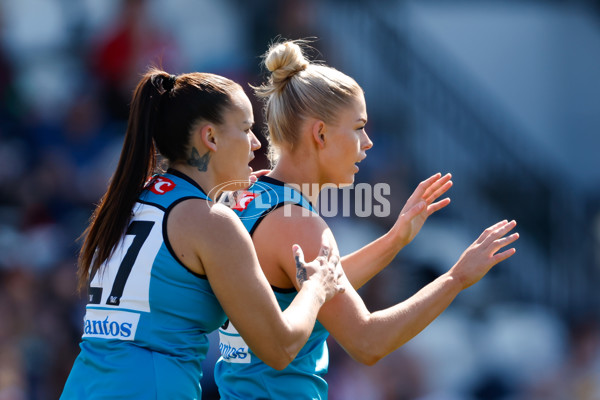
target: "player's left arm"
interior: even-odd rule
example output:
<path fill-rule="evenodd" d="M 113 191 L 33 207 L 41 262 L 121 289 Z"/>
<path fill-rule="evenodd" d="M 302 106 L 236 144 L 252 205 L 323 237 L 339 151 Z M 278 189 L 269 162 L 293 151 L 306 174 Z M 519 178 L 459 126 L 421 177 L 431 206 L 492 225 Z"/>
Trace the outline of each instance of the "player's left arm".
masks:
<path fill-rule="evenodd" d="M 419 184 L 407 201 L 394 225 L 387 233 L 358 250 L 341 258 L 342 264 L 347 277 L 354 288 L 358 289 L 387 266 L 394 258 L 401 249 L 413 240 L 420 230 L 429 216 L 451 203 L 449 197 L 439 201 L 435 201 L 452 187 L 451 174 L 442 175 L 437 173 Z"/>

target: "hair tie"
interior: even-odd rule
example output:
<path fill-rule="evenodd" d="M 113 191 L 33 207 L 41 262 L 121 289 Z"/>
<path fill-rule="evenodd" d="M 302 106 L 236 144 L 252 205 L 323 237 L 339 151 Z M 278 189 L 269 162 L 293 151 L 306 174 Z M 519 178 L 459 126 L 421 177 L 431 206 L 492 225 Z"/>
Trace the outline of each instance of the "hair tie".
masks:
<path fill-rule="evenodd" d="M 168 75 L 167 77 L 161 74 L 152 76 L 151 81 L 153 85 L 161 96 L 165 93 L 169 92 L 173 89 L 176 82 L 177 76 L 175 75 Z"/>
<path fill-rule="evenodd" d="M 170 92 L 174 87 L 176 82 L 177 76 L 175 75 L 169 75 L 169 77 L 164 79 L 163 86 L 165 92 Z"/>

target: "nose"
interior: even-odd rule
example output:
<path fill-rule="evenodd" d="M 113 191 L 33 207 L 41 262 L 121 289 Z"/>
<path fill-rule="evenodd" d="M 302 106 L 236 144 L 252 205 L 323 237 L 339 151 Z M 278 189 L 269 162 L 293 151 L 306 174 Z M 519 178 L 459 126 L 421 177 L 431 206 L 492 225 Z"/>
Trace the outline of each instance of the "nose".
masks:
<path fill-rule="evenodd" d="M 251 150 L 254 151 L 255 151 L 261 148 L 262 146 L 261 142 L 258 139 L 252 131 L 250 132 L 250 136 Z"/>
<path fill-rule="evenodd" d="M 366 131 L 363 130 L 363 134 L 361 138 L 361 149 L 366 151 L 373 147 L 373 144 L 366 132 Z"/>

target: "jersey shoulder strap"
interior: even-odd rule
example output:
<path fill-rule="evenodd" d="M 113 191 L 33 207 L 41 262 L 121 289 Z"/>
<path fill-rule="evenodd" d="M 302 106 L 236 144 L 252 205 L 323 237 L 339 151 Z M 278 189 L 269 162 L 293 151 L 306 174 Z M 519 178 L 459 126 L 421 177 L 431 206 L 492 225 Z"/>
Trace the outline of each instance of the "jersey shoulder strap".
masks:
<path fill-rule="evenodd" d="M 146 184 L 138 200 L 140 203 L 153 205 L 164 210 L 169 208 L 176 203 L 186 199 L 195 198 L 210 200 L 205 191 L 194 181 L 186 175 L 176 170 L 170 169 L 164 174 L 159 174 L 152 176 Z"/>
<path fill-rule="evenodd" d="M 310 201 L 299 191 L 283 182 L 267 176 L 262 176 L 251 187 L 244 191 L 234 192 L 228 200 L 228 204 L 237 214 L 247 230 L 252 235 L 254 231 L 265 216 L 274 210 L 286 204 L 298 205 L 312 212 L 316 212 Z"/>

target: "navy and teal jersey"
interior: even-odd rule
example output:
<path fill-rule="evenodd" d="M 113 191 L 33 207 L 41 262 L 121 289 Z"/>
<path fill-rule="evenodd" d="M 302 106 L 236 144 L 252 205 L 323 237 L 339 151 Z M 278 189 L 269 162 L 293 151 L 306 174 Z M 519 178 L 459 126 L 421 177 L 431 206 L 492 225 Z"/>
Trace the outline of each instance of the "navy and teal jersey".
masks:
<path fill-rule="evenodd" d="M 226 317 L 205 276 L 196 274 L 184 266 L 172 249 L 166 231 L 169 212 L 179 203 L 188 199 L 208 199 L 201 187 L 188 177 L 174 170 L 169 170 L 166 174 L 154 176 L 143 191 L 133 209 L 131 220 L 126 232 L 112 254 L 90 281 L 80 352 L 66 383 L 61 399 L 201 399 L 201 362 L 205 359 L 208 348 L 207 333 L 215 330 L 226 321 Z"/>
<path fill-rule="evenodd" d="M 300 351 L 295 359 L 284 369 L 280 371 L 273 369 L 260 360 L 246 344 L 233 325 L 228 321 L 219 330 L 221 356 L 217 362 L 214 375 L 222 400 L 235 399 L 327 399 L 328 386 L 324 378 L 328 368 L 329 358 L 326 340 L 329 334 L 321 324 L 317 322 L 306 344 Z M 272 211 L 286 204 L 298 205 L 314 213 L 312 205 L 300 192 L 275 179 L 263 176 L 249 189 L 238 194 L 232 207 L 238 215 L 251 235 L 265 216 Z M 272 287 L 281 310 L 286 310 L 297 294 L 295 288 L 287 289 Z"/>

